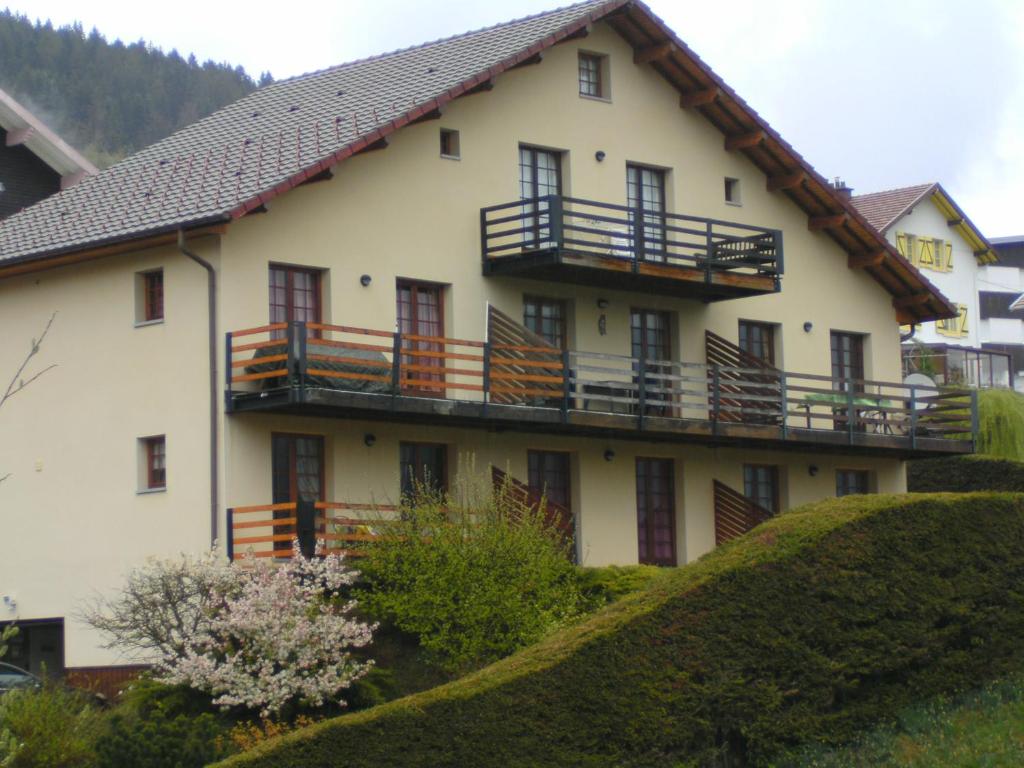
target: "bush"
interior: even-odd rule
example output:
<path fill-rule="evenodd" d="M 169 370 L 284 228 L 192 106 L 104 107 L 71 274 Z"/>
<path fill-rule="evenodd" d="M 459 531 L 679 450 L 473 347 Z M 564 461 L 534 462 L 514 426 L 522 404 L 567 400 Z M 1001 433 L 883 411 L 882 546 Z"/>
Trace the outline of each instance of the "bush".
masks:
<path fill-rule="evenodd" d="M 981 453 L 1001 458 L 1024 461 L 1024 396 L 1012 390 L 1000 390 L 992 389 L 979 391 L 979 433 L 977 450 Z"/>
<path fill-rule="evenodd" d="M 1006 494 L 940 495 L 927 496 L 854 496 L 810 505 L 779 516 L 690 565 L 669 572 L 640 593 L 619 600 L 593 616 L 489 668 L 439 688 L 312 726 L 227 760 L 225 768 L 336 766 L 343 755 L 346 768 L 399 766 L 660 766 L 732 764 L 767 765 L 785 749 L 810 740 L 838 743 L 921 698 L 943 691 L 965 689 L 1024 665 L 1024 497 Z"/>
<path fill-rule="evenodd" d="M 171 715 L 160 709 L 154 709 L 145 715 L 116 712 L 110 715 L 106 731 L 96 744 L 97 768 L 122 768 L 127 765 L 136 768 L 200 768 L 233 752 L 224 727 L 212 713 L 205 713 L 195 716 L 181 714 Z"/>
<path fill-rule="evenodd" d="M 654 580 L 668 572 L 664 568 L 647 565 L 613 566 L 579 568 L 581 598 L 588 610 L 596 610 L 625 596 L 644 589 Z"/>
<path fill-rule="evenodd" d="M 86 695 L 62 687 L 56 684 L 48 683 L 39 689 L 19 689 L 0 695 L 0 764 L 6 768 L 91 768 L 94 760 L 94 744 L 102 723 L 102 714 Z"/>
<path fill-rule="evenodd" d="M 912 492 L 959 492 L 992 491 L 1024 492 L 1024 463 L 985 455 L 970 455 L 932 458 L 907 462 L 907 489 Z"/>
<path fill-rule="evenodd" d="M 579 597 L 575 570 L 568 557 L 567 544 L 536 510 L 524 509 L 505 489 L 490 496 L 464 487 L 459 498 L 420 493 L 400 510 L 401 519 L 380 524 L 387 534 L 366 547 L 366 556 L 360 563 L 366 582 L 359 601 L 368 613 L 417 638 L 433 662 L 450 671 L 468 669 L 497 659 L 537 640 L 553 627 L 576 614 Z"/>

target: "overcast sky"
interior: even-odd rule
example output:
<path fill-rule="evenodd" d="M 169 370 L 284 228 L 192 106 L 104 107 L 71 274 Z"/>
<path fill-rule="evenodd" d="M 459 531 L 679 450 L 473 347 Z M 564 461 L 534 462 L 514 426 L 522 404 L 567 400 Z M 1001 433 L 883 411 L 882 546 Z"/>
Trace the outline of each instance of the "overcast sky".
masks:
<path fill-rule="evenodd" d="M 826 177 L 841 176 L 860 193 L 938 180 L 989 237 L 1024 234 L 1021 200 L 1024 185 L 1024 1 L 1007 0 L 647 0 L 651 8 Z M 182 0 L 160 4 L 106 0 L 10 0 L 10 9 L 60 25 L 80 20 L 88 31 L 94 26 L 109 39 L 147 40 L 163 49 L 242 65 L 254 77 L 267 69 L 278 79 L 565 5 L 565 0 L 445 0 L 430 2 L 411 0 L 311 0 L 295 5 Z"/>

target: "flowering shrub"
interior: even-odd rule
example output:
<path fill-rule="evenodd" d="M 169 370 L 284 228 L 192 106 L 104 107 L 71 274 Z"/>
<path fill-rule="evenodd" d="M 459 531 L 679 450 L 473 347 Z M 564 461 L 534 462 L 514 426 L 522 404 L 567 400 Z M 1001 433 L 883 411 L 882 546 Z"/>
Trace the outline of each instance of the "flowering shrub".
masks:
<path fill-rule="evenodd" d="M 258 709 L 264 717 L 277 713 L 287 705 L 320 706 L 329 700 L 345 705 L 336 695 L 366 672 L 372 662 L 354 658 L 351 651 L 370 643 L 374 627 L 351 618 L 356 601 L 343 599 L 338 592 L 352 584 L 359 572 L 349 570 L 338 555 L 306 559 L 299 554 L 283 564 L 251 557 L 232 564 L 215 551 L 199 557 L 183 556 L 176 560 L 154 560 L 130 574 L 126 589 L 118 599 L 98 603 L 85 619 L 113 637 L 109 645 L 155 654 L 156 679 L 170 684 L 184 684 L 212 695 L 214 703 L 225 708 L 235 706 Z"/>

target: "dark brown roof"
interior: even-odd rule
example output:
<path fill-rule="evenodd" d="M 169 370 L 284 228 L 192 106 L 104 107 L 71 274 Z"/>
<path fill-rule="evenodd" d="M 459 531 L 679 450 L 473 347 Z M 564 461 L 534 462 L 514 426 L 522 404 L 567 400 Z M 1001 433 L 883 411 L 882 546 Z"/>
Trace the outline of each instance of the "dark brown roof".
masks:
<path fill-rule="evenodd" d="M 639 0 L 591 0 L 583 3 L 439 41 L 335 67 L 267 86 L 128 158 L 105 171 L 0 223 L 0 276 L 18 262 L 59 256 L 235 219 L 350 156 L 377 144 L 392 132 L 485 85 L 495 77 L 561 41 L 587 33 L 591 24 L 603 19 L 636 49 L 636 61 L 647 63 L 681 91 L 681 107 L 695 109 L 725 134 L 725 147 L 742 152 L 768 176 L 769 188 L 783 192 L 809 215 L 809 228 L 824 231 L 850 254 L 850 267 L 865 269 L 891 293 L 901 323 L 956 316 L 956 308 L 908 262 L 815 170 Z"/>
<path fill-rule="evenodd" d="M 893 223 L 908 210 L 915 205 L 936 187 L 935 183 L 917 185 L 854 196 L 851 200 L 857 209 L 871 225 L 884 234 Z"/>

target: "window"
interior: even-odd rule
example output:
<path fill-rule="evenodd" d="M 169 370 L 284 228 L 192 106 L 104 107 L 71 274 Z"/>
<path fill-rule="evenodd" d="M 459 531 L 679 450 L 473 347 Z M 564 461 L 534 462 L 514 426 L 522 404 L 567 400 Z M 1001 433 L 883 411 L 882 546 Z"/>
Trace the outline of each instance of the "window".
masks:
<path fill-rule="evenodd" d="M 325 470 L 323 437 L 315 435 L 291 434 L 271 434 L 271 463 L 272 503 L 277 504 L 287 504 L 299 502 L 315 502 L 325 500 Z M 282 524 L 274 527 L 273 534 L 288 536 L 285 540 L 273 542 L 273 550 L 284 556 L 292 550 L 292 536 L 299 532 L 294 524 Z M 274 519 L 296 518 L 296 509 L 280 509 L 273 513 Z"/>
<path fill-rule="evenodd" d="M 566 304 L 563 300 L 526 296 L 524 300 L 524 326 L 529 330 L 559 349 L 567 349 L 566 308 Z"/>
<path fill-rule="evenodd" d="M 571 506 L 570 473 L 570 454 L 565 452 L 539 451 L 530 450 L 528 454 L 528 485 L 531 493 L 537 496 L 544 495 L 548 501 L 562 506 L 568 510 Z"/>
<path fill-rule="evenodd" d="M 639 563 L 672 566 L 676 564 L 674 485 L 674 463 L 672 459 L 636 458 L 636 484 Z"/>
<path fill-rule="evenodd" d="M 830 335 L 832 374 L 833 380 L 845 390 L 850 382 L 861 381 L 865 378 L 864 370 L 863 335 L 858 334 L 832 331 Z"/>
<path fill-rule="evenodd" d="M 724 181 L 725 202 L 735 205 L 741 205 L 740 190 L 740 183 L 739 179 L 726 177 Z"/>
<path fill-rule="evenodd" d="M 668 361 L 672 359 L 670 326 L 672 321 L 670 313 L 662 311 L 639 309 L 632 309 L 631 314 L 631 355 L 635 358 L 641 358 L 657 361 Z"/>
<path fill-rule="evenodd" d="M 447 490 L 447 446 L 443 444 L 403 442 L 400 445 L 400 458 L 401 492 L 403 496 L 410 496 L 419 488 L 432 492 L 443 492 Z"/>
<path fill-rule="evenodd" d="M 779 510 L 779 474 L 777 466 L 769 465 L 744 465 L 744 493 L 746 497 L 771 513 L 776 514 Z"/>
<path fill-rule="evenodd" d="M 919 268 L 943 272 L 949 272 L 953 270 L 952 242 L 941 239 L 915 235 L 910 233 L 896 232 L 896 245 L 898 252 Z"/>
<path fill-rule="evenodd" d="M 609 97 L 607 86 L 607 57 L 598 54 L 579 52 L 579 92 L 581 96 L 604 99 Z"/>
<path fill-rule="evenodd" d="M 665 174 L 663 170 L 630 164 L 627 167 L 627 206 L 635 212 L 634 219 L 643 229 L 642 236 L 638 233 L 634 233 L 634 238 L 637 258 L 649 261 L 665 262 Z"/>
<path fill-rule="evenodd" d="M 866 470 L 840 469 L 836 471 L 836 496 L 840 497 L 848 495 L 861 494 L 866 494 L 870 493 L 869 485 L 870 479 L 870 473 Z"/>
<path fill-rule="evenodd" d="M 550 216 L 548 212 L 548 201 L 540 199 L 549 196 L 558 196 L 562 195 L 561 174 L 561 153 L 520 145 L 519 154 L 520 188 L 520 197 L 523 201 L 523 245 L 527 248 L 539 248 L 551 246 Z"/>
<path fill-rule="evenodd" d="M 443 299 L 443 285 L 400 280 L 397 284 L 396 301 L 396 310 L 398 329 L 401 334 L 435 338 L 444 338 Z M 403 389 L 443 396 L 443 385 L 431 382 L 443 382 L 444 378 L 440 370 L 444 368 L 444 342 L 402 340 L 403 349 L 419 352 L 433 352 L 437 355 L 404 355 L 401 362 L 403 370 Z M 430 369 L 439 369 L 437 374 Z"/>
<path fill-rule="evenodd" d="M 290 322 L 309 322 L 318 323 L 322 321 L 321 295 L 321 271 L 313 269 L 272 265 L 269 274 L 270 298 L 269 315 L 271 324 Z M 275 331 L 272 338 L 284 338 L 286 334 L 282 331 Z"/>
<path fill-rule="evenodd" d="M 460 159 L 460 148 L 459 133 L 457 130 L 445 129 L 440 129 L 440 153 L 441 157 L 449 159 Z"/>
<path fill-rule="evenodd" d="M 143 490 L 162 490 L 166 488 L 166 440 L 164 435 L 142 438 L 144 469 L 142 486 Z"/>
<path fill-rule="evenodd" d="M 135 277 L 135 325 L 144 325 L 162 322 L 164 318 L 164 280 L 163 269 L 137 273 Z"/>
<path fill-rule="evenodd" d="M 739 346 L 744 352 L 769 366 L 775 366 L 776 359 L 774 342 L 775 328 L 774 324 L 740 320 L 739 325 Z"/>
<path fill-rule="evenodd" d="M 941 320 L 936 322 L 936 332 L 943 336 L 960 338 L 968 335 L 968 305 L 958 304 L 958 316 Z"/>

